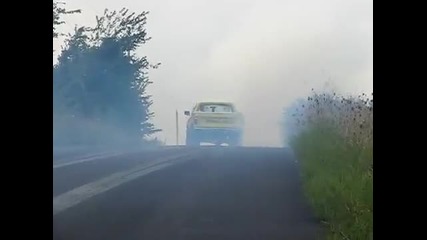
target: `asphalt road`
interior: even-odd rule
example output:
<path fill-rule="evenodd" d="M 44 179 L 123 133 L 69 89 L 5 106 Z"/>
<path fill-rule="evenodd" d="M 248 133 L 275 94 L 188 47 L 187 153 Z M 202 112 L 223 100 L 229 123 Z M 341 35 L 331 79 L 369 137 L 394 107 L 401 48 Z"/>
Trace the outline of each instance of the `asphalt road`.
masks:
<path fill-rule="evenodd" d="M 165 240 L 220 239 L 247 240 L 255 239 L 308 240 L 317 239 L 320 227 L 313 215 L 303 195 L 297 167 L 293 158 L 285 149 L 273 148 L 248 148 L 203 147 L 191 149 L 181 148 L 166 151 L 136 152 L 84 161 L 77 161 L 73 164 L 53 167 L 53 239 L 58 240 Z"/>

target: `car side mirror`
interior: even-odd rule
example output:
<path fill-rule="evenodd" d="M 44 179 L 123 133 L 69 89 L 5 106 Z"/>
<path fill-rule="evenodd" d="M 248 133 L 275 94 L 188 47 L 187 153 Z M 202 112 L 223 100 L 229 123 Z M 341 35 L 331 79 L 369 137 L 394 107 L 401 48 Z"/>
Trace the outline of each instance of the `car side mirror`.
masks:
<path fill-rule="evenodd" d="M 190 116 L 190 111 L 184 111 L 184 115 L 189 116 Z"/>

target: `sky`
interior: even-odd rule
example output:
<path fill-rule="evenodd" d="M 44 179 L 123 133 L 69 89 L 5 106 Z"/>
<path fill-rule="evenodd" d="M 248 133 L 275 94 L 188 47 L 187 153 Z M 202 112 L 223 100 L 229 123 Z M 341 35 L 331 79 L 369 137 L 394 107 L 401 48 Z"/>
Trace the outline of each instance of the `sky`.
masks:
<path fill-rule="evenodd" d="M 293 0 L 120 0 L 65 0 L 67 9 L 81 9 L 82 13 L 64 17 L 66 24 L 58 29 L 64 33 L 71 32 L 75 25 L 94 26 L 96 15 L 102 15 L 104 9 L 119 10 L 124 7 L 136 12 L 149 11 L 146 28 L 151 40 L 136 51 L 139 56 L 147 56 L 150 62 L 161 62 L 161 67 L 150 71 L 149 76 L 153 83 L 147 90 L 153 97 L 154 103 L 151 110 L 156 112 L 152 122 L 164 131 L 158 134 L 159 139 L 169 144 L 176 144 L 175 129 L 175 112 L 179 111 L 179 144 L 185 143 L 185 125 L 187 117 L 183 115 L 184 110 L 190 110 L 196 102 L 208 100 L 233 101 L 246 119 L 244 145 L 251 146 L 281 146 L 280 123 L 283 109 L 298 98 L 308 96 L 312 88 L 317 89 L 328 88 L 343 94 L 371 93 L 373 89 L 373 0 Z M 63 42 L 61 38 L 53 42 L 55 49 L 59 49 Z"/>

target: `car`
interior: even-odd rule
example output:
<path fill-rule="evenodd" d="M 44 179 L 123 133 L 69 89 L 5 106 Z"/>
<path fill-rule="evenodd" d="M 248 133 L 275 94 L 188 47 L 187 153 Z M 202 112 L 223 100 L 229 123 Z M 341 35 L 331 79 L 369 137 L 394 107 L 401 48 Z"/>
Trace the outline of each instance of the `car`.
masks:
<path fill-rule="evenodd" d="M 233 103 L 227 102 L 197 102 L 190 113 L 190 111 L 185 111 L 184 114 L 189 117 L 186 127 L 186 145 L 191 146 L 196 146 L 201 144 L 199 143 L 211 143 L 216 145 L 227 144 L 230 146 L 240 146 L 242 143 L 243 129 L 244 121 L 243 114 L 238 111 Z"/>

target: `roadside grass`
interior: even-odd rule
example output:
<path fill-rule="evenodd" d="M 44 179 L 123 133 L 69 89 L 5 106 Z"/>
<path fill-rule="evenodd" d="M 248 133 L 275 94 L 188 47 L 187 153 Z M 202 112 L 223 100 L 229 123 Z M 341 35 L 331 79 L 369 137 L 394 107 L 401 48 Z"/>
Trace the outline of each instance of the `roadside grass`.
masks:
<path fill-rule="evenodd" d="M 304 110 L 295 115 L 298 119 L 300 131 L 291 139 L 290 143 L 300 163 L 305 192 L 316 214 L 321 220 L 327 230 L 327 239 L 334 240 L 338 239 L 367 240 L 372 239 L 373 223 L 373 146 L 372 142 L 373 136 L 373 101 L 359 98 L 350 100 L 330 94 L 315 94 L 304 103 Z"/>

